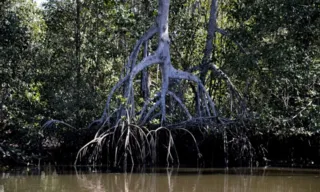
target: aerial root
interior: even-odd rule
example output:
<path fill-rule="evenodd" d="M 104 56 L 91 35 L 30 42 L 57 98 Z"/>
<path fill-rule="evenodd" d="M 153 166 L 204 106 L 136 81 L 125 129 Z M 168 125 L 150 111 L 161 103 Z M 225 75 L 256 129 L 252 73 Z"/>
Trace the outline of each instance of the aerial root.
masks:
<path fill-rule="evenodd" d="M 173 129 L 166 128 L 161 125 L 169 123 L 173 123 L 166 120 L 166 97 L 169 96 L 176 102 L 177 102 L 189 121 L 196 119 L 203 120 L 207 119 L 210 122 L 219 116 L 216 106 L 201 80 L 196 76 L 189 72 L 176 69 L 171 63 L 170 54 L 170 43 L 168 27 L 169 9 L 169 1 L 164 1 L 160 0 L 158 10 L 160 10 L 154 25 L 142 35 L 135 45 L 124 68 L 124 72 L 120 79 L 112 88 L 107 98 L 102 116 L 90 124 L 89 128 L 95 126 L 99 127 L 94 138 L 80 149 L 75 160 L 75 164 L 90 152 L 91 158 L 96 163 L 102 153 L 102 149 L 107 149 L 106 155 L 108 160 L 107 164 L 117 166 L 121 163 L 127 164 L 142 163 L 150 159 L 155 163 L 157 154 L 158 144 L 161 142 L 159 132 L 165 132 L 167 137 L 164 144 L 167 149 L 166 160 L 168 164 L 175 162 L 180 162 L 173 138 L 173 133 L 175 130 L 184 131 L 191 136 L 198 152 L 198 157 L 201 156 L 194 136 L 189 130 L 181 128 Z M 156 64 L 160 66 L 162 78 L 160 90 L 153 99 L 147 98 L 142 104 L 141 110 L 135 103 L 134 80 L 141 71 Z M 177 90 L 169 90 L 169 84 L 171 79 L 186 80 L 196 85 L 195 91 L 196 105 L 195 107 L 196 115 L 192 115 L 187 107 L 183 102 L 183 96 L 179 97 L 176 94 Z M 141 46 L 153 37 L 157 33 L 159 33 L 158 44 L 157 49 L 149 55 L 146 54 L 142 60 L 137 62 L 138 57 Z M 237 98 L 242 99 L 241 95 L 226 75 L 214 65 L 211 65 L 211 69 L 215 72 L 220 74 L 226 81 L 229 87 Z M 153 130 L 142 127 L 155 118 L 160 119 L 161 128 Z M 111 102 L 112 100 L 119 91 L 122 98 L 116 101 L 117 107 L 110 114 Z M 70 128 L 74 128 L 71 125 L 57 120 L 50 120 L 43 127 L 50 127 L 54 124 L 62 124 Z M 140 113 L 136 113 L 136 110 L 140 110 Z M 132 154 L 141 154 L 137 156 Z M 183 116 L 174 115 L 184 118 Z M 184 119 L 177 119 L 180 121 Z M 210 58 L 206 55 L 204 56 Z"/>
<path fill-rule="evenodd" d="M 147 128 L 133 124 L 129 124 L 127 120 L 123 120 L 118 125 L 111 128 L 98 134 L 78 151 L 74 164 L 76 165 L 83 161 L 84 157 L 88 156 L 89 163 L 97 164 L 104 153 L 103 149 L 107 149 L 107 164 L 111 164 L 116 167 L 121 166 L 122 162 L 124 165 L 131 164 L 143 164 L 147 162 L 151 162 L 155 164 L 157 162 L 158 148 L 164 146 L 166 149 L 166 158 L 167 165 L 180 163 L 178 152 L 176 148 L 173 135 L 175 131 L 183 131 L 190 135 L 197 151 L 197 157 L 200 158 L 201 154 L 199 150 L 197 142 L 193 134 L 189 130 L 181 128 L 173 129 L 162 127 L 152 130 L 148 130 Z M 160 134 L 161 131 L 165 134 Z"/>
<path fill-rule="evenodd" d="M 129 112 L 129 117 L 132 121 L 136 115 L 135 109 L 134 90 L 133 83 L 134 85 L 134 79 L 137 75 L 137 74 L 151 66 L 157 64 L 161 66 L 162 76 L 161 90 L 159 92 L 155 97 L 160 97 L 158 102 L 151 106 L 148 112 L 146 112 L 150 102 L 150 98 L 144 102 L 140 115 L 139 124 L 142 125 L 146 123 L 154 111 L 160 106 L 161 124 L 162 125 L 166 123 L 166 96 L 169 95 L 176 101 L 185 113 L 188 119 L 192 119 L 192 116 L 186 106 L 178 96 L 173 92 L 169 91 L 169 83 L 170 79 L 174 79 L 187 80 L 196 83 L 198 87 L 197 94 L 197 108 L 198 116 L 202 116 L 206 117 L 211 116 L 218 116 L 218 113 L 216 109 L 215 104 L 199 78 L 192 74 L 191 73 L 175 69 L 172 65 L 170 61 L 169 45 L 170 43 L 164 39 L 159 42 L 157 50 L 152 54 L 143 58 L 137 65 L 136 63 L 138 54 L 142 44 L 149 40 L 156 33 L 160 26 L 152 26 L 136 44 L 130 56 L 126 66 L 127 72 L 125 76 L 121 79 L 118 82 L 111 90 L 109 94 L 106 102 L 104 111 L 100 119 L 104 123 L 110 116 L 110 103 L 112 98 L 117 90 L 122 87 L 124 91 L 122 95 L 127 103 L 121 104 L 118 108 L 120 115 L 116 118 L 121 118 L 123 115 L 123 108 Z"/>
<path fill-rule="evenodd" d="M 51 128 L 54 124 L 55 125 L 61 124 L 64 125 L 69 128 L 73 129 L 77 129 L 76 128 L 69 124 L 63 121 L 52 119 L 53 120 L 49 120 L 42 126 L 42 130 L 43 129 Z"/>
<path fill-rule="evenodd" d="M 188 117 L 188 119 L 192 119 L 192 117 L 189 111 L 186 106 L 185 106 L 181 100 L 177 95 L 170 91 L 168 91 L 168 94 L 172 96 L 179 104 L 181 107 L 185 112 Z"/>

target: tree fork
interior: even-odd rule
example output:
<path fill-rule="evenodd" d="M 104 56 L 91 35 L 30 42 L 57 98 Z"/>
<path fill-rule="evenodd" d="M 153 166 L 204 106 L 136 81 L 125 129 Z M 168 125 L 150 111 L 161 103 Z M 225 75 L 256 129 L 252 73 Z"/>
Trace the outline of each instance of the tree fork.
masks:
<path fill-rule="evenodd" d="M 134 79 L 138 73 L 145 70 L 150 66 L 154 64 L 159 64 L 161 69 L 162 81 L 159 101 L 152 107 L 150 109 L 145 117 L 142 116 L 145 112 L 145 108 L 147 107 L 149 101 L 147 98 L 145 101 L 141 116 L 140 122 L 143 124 L 147 121 L 152 112 L 155 111 L 156 107 L 160 106 L 161 120 L 161 124 L 165 124 L 166 120 L 166 96 L 171 95 L 179 104 L 186 113 L 190 120 L 192 117 L 187 108 L 182 102 L 181 99 L 169 91 L 169 79 L 182 79 L 195 82 L 199 87 L 197 95 L 201 95 L 202 91 L 204 94 L 198 104 L 202 103 L 207 112 L 205 116 L 217 116 L 217 112 L 215 108 L 215 105 L 200 79 L 188 72 L 178 70 L 173 67 L 171 63 L 170 52 L 169 28 L 168 24 L 170 1 L 168 0 L 159 0 L 159 13 L 156 20 L 156 25 L 150 28 L 140 39 L 136 44 L 130 56 L 126 66 L 127 70 L 126 76 L 119 81 L 112 89 L 108 97 L 104 113 L 101 119 L 104 121 L 109 114 L 109 107 L 112 97 L 116 90 L 122 86 L 124 86 L 126 91 L 125 90 L 124 96 L 126 99 L 126 106 L 129 112 L 129 118 L 133 118 L 135 116 L 134 101 L 134 93 L 133 89 Z M 157 31 L 159 36 L 159 37 L 157 50 L 152 54 L 147 56 L 145 47 L 144 59 L 136 65 L 137 56 L 142 44 L 146 44 L 148 40 L 154 36 Z"/>
<path fill-rule="evenodd" d="M 126 165 L 128 156 L 131 158 L 131 164 L 135 161 L 132 151 L 136 149 L 140 154 L 144 154 L 141 146 L 150 148 L 149 153 L 141 156 L 142 162 L 149 154 L 155 160 L 154 156 L 156 152 L 157 138 L 157 132 L 161 130 L 167 131 L 170 139 L 167 145 L 167 162 L 173 161 L 173 157 L 171 153 L 171 148 L 175 150 L 171 132 L 175 130 L 181 130 L 190 134 L 195 144 L 197 143 L 193 135 L 186 129 L 170 126 L 166 120 L 166 97 L 170 96 L 177 102 L 188 118 L 187 122 L 193 122 L 207 120 L 206 123 L 211 124 L 217 119 L 224 125 L 224 118 L 215 118 L 219 115 L 214 102 L 206 89 L 202 80 L 190 72 L 176 69 L 171 63 L 170 52 L 169 26 L 168 24 L 170 0 L 159 0 L 158 15 L 154 24 L 136 43 L 125 66 L 126 74 L 114 85 L 109 94 L 101 118 L 92 122 L 89 127 L 97 124 L 101 127 L 97 132 L 93 140 L 78 151 L 77 159 L 84 153 L 91 144 L 97 144 L 98 149 L 102 147 L 103 141 L 107 138 L 111 141 L 111 145 L 107 144 L 108 150 L 114 150 L 114 165 L 119 164 L 118 153 L 122 153 L 121 156 L 124 157 L 123 161 Z M 162 78 L 161 89 L 152 100 L 150 95 L 144 101 L 140 114 L 135 112 L 134 87 L 134 80 L 139 73 L 151 66 L 156 64 L 160 66 Z M 201 116 L 194 118 L 190 113 L 187 107 L 183 102 L 183 96 L 177 96 L 174 92 L 169 90 L 169 83 L 170 79 L 188 80 L 190 84 L 196 84 L 191 86 L 195 93 L 197 113 Z M 149 55 L 145 54 L 143 59 L 137 62 L 139 52 L 142 45 L 146 45 L 147 41 L 156 35 L 158 33 L 158 46 L 156 50 Z M 125 103 L 120 104 L 113 113 L 110 113 L 110 107 L 111 101 L 116 92 L 119 88 L 123 88 L 122 96 L 126 99 Z M 149 122 L 155 118 L 159 118 L 161 125 L 167 124 L 168 128 L 162 127 L 155 129 L 150 129 L 144 128 L 141 126 Z M 230 87 L 237 92 L 235 88 L 228 77 L 213 64 L 211 69 L 216 72 L 220 72 L 219 74 L 228 82 Z M 211 50 L 212 44 L 211 38 L 207 37 L 206 50 Z M 59 122 L 52 120 L 45 124 L 44 128 L 49 126 L 54 123 L 60 123 L 65 125 L 71 127 L 63 122 Z M 110 120 L 116 113 L 119 115 L 111 126 Z M 203 56 L 207 62 L 209 61 L 208 53 Z M 209 70 L 211 66 L 206 62 L 206 66 Z M 179 123 L 184 123 L 183 119 L 179 119 Z M 140 115 L 139 119 L 135 120 L 137 115 Z M 200 153 L 197 147 L 198 155 Z M 108 122 L 108 126 L 104 125 Z M 216 3 L 216 0 L 211 1 Z"/>

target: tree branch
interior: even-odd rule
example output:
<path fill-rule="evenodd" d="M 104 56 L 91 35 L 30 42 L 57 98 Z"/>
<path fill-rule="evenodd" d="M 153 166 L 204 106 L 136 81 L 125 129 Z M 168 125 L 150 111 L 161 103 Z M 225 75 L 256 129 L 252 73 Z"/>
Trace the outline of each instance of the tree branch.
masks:
<path fill-rule="evenodd" d="M 152 38 L 158 31 L 158 29 L 156 25 L 154 25 L 145 33 L 144 33 L 142 37 L 137 41 L 129 58 L 128 62 L 126 66 L 126 68 L 127 68 L 131 69 L 127 71 L 127 75 L 131 71 L 136 63 L 137 58 L 141 45 L 145 42 Z"/>
<path fill-rule="evenodd" d="M 188 119 L 192 119 L 192 117 L 186 106 L 185 106 L 179 97 L 172 92 L 170 91 L 166 92 L 173 97 L 180 105 L 185 112 L 188 117 Z"/>

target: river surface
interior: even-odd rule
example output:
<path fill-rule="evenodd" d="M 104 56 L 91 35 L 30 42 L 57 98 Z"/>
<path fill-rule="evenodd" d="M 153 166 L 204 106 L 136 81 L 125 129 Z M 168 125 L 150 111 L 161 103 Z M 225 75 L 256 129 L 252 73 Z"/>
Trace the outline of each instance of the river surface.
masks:
<path fill-rule="evenodd" d="M 93 169 L 66 171 L 49 168 L 51 169 L 29 169 L 22 171 L 14 171 L 1 173 L 0 178 L 0 192 L 106 192 L 130 192 L 207 192 L 303 192 L 320 192 L 320 170 L 310 169 L 293 169 L 275 168 L 245 169 L 241 168 L 233 169 L 189 169 L 184 168 L 143 170 L 144 173 L 139 172 L 115 173 Z"/>

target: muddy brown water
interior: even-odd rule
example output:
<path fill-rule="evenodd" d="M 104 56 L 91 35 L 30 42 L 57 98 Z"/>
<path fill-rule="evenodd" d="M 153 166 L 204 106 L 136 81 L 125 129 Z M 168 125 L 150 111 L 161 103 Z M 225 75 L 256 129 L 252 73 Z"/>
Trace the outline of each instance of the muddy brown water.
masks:
<path fill-rule="evenodd" d="M 0 192 L 110 192 L 193 192 L 289 192 L 320 192 L 320 170 L 316 169 L 299 169 L 277 168 L 269 168 L 249 169 L 245 168 L 227 169 L 192 169 L 188 168 L 158 169 L 150 169 L 143 172 L 114 173 L 106 171 L 101 171 L 93 169 L 68 171 L 55 170 L 56 169 L 29 169 L 17 172 L 14 171 L 1 173 L 0 178 Z"/>

